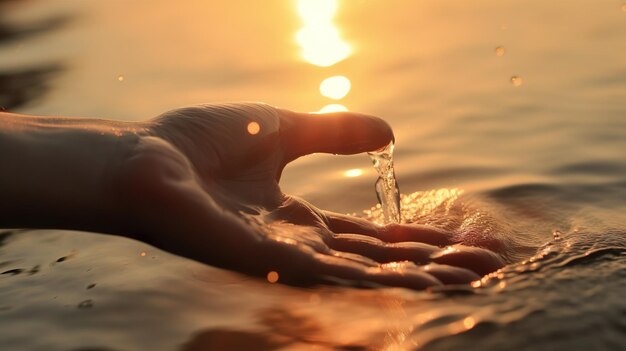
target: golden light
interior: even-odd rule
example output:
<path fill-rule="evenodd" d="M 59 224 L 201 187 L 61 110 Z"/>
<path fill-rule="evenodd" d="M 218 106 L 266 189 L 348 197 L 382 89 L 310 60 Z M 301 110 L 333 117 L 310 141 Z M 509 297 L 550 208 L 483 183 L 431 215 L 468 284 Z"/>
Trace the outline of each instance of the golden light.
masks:
<path fill-rule="evenodd" d="M 247 132 L 252 135 L 255 135 L 259 133 L 260 131 L 260 125 L 256 122 L 249 122 L 247 126 Z"/>
<path fill-rule="evenodd" d="M 347 177 L 357 177 L 362 175 L 364 170 L 356 168 L 358 169 L 351 169 L 344 172 L 344 176 Z"/>
<path fill-rule="evenodd" d="M 145 257 L 146 256 L 146 252 L 141 252 L 140 255 L 141 257 Z"/>
<path fill-rule="evenodd" d="M 341 39 L 339 32 L 332 22 L 337 6 L 337 0 L 298 0 L 298 11 L 304 23 L 304 27 L 296 34 L 296 40 L 302 49 L 302 55 L 305 60 L 312 64 L 324 67 L 331 66 L 349 56 L 351 52 L 351 48 L 346 42 Z"/>
<path fill-rule="evenodd" d="M 279 274 L 275 271 L 269 271 L 266 277 L 268 282 L 273 283 L 274 283 L 278 282 L 279 278 Z"/>
<path fill-rule="evenodd" d="M 330 104 L 323 107 L 323 108 L 318 111 L 318 113 L 322 113 L 343 112 L 348 111 L 348 110 L 344 105 L 338 104 Z"/>
<path fill-rule="evenodd" d="M 123 75 L 119 75 L 117 78 L 118 81 L 123 81 L 124 80 L 124 76 Z"/>
<path fill-rule="evenodd" d="M 314 23 L 326 21 L 328 22 L 331 21 L 335 14 L 337 9 L 337 0 L 298 0 L 298 12 L 305 22 L 310 23 Z"/>
<path fill-rule="evenodd" d="M 351 88 L 351 82 L 346 76 L 334 76 L 324 79 L 320 85 L 320 93 L 324 96 L 337 100 L 341 99 L 346 96 L 349 92 Z"/>

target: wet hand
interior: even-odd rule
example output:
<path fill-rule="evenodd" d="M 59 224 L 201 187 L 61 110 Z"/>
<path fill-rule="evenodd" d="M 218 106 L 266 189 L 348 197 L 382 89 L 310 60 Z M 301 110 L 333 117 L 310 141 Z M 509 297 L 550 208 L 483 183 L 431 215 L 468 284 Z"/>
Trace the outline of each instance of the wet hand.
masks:
<path fill-rule="evenodd" d="M 320 115 L 297 113 L 257 103 L 194 106 L 170 111 L 150 121 L 147 130 L 119 170 L 115 188 L 129 217 L 126 222 L 133 236 L 168 251 L 203 262 L 260 276 L 275 272 L 280 282 L 306 284 L 341 280 L 364 285 L 383 285 L 422 289 L 430 286 L 454 283 L 467 283 L 501 267 L 504 263 L 498 255 L 488 250 L 453 244 L 450 234 L 433 228 L 409 224 L 378 226 L 364 219 L 321 210 L 301 199 L 281 193 L 279 185 L 280 175 L 286 164 L 302 156 L 316 152 L 352 154 L 375 150 L 387 145 L 394 137 L 386 122 L 374 117 L 346 112 Z"/>

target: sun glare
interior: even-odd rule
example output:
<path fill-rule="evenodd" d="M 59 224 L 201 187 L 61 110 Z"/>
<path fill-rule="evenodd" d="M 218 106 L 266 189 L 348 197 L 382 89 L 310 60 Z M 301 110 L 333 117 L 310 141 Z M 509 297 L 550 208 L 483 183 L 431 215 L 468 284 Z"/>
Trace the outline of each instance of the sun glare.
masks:
<path fill-rule="evenodd" d="M 343 76 L 334 76 L 325 79 L 320 85 L 320 93 L 324 96 L 337 100 L 341 99 L 346 96 L 349 92 L 351 88 L 351 82 L 347 77 Z"/>
<path fill-rule="evenodd" d="M 337 0 L 298 0 L 298 11 L 304 23 L 303 28 L 296 34 L 296 40 L 302 49 L 302 55 L 305 60 L 310 63 L 318 66 L 325 67 L 331 66 L 347 58 L 351 53 L 350 45 L 345 42 L 341 37 L 338 30 L 332 22 L 334 16 L 337 8 Z"/>
<path fill-rule="evenodd" d="M 318 111 L 318 113 L 324 113 L 341 112 L 348 111 L 348 110 L 344 105 L 338 104 L 330 104 L 323 107 L 323 108 Z"/>

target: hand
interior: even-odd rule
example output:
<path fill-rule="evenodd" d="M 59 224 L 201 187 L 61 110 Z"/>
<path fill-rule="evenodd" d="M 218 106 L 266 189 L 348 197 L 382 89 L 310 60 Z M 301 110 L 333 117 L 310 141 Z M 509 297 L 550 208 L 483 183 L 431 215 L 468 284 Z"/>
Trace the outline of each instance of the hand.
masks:
<path fill-rule="evenodd" d="M 194 106 L 170 111 L 150 121 L 136 146 L 116 172 L 115 193 L 126 214 L 125 226 L 135 237 L 168 251 L 203 262 L 260 276 L 276 271 L 281 282 L 303 284 L 343 280 L 365 285 L 372 284 L 421 289 L 440 284 L 467 283 L 501 267 L 503 263 L 499 255 L 484 249 L 453 244 L 451 235 L 435 228 L 413 225 L 396 225 L 378 226 L 364 219 L 321 210 L 301 199 L 281 193 L 278 183 L 284 166 L 298 157 L 315 152 L 350 154 L 376 150 L 388 144 L 394 138 L 391 129 L 383 120 L 374 117 L 348 112 L 319 115 L 297 113 L 258 103 L 231 104 Z"/>

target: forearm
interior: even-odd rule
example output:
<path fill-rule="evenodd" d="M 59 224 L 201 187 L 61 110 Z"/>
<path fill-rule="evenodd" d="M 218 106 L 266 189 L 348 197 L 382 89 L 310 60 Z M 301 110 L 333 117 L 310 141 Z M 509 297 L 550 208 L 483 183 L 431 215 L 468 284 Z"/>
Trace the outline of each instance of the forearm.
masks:
<path fill-rule="evenodd" d="M 112 172 L 131 150 L 142 132 L 142 125 L 129 123 L 93 119 L 25 116 L 6 113 L 0 113 L 0 206 L 0 227 L 61 228 L 114 232 L 120 229 L 119 204 L 116 200 L 115 189 L 111 189 L 113 179 Z"/>

